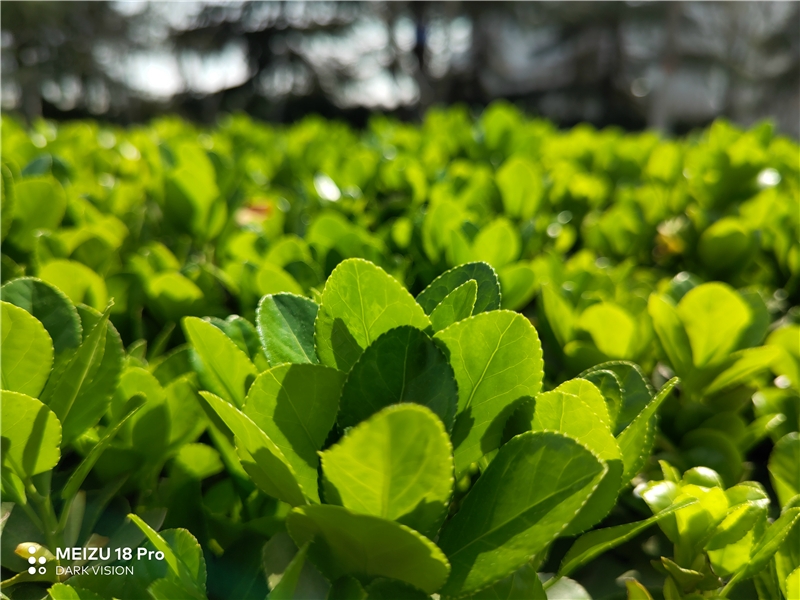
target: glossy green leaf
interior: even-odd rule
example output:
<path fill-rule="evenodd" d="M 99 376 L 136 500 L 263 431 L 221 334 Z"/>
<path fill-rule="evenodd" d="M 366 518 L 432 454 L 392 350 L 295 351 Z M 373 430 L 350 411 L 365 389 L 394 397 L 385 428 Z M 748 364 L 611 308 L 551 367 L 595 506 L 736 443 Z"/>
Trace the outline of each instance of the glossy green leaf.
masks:
<path fill-rule="evenodd" d="M 677 309 L 668 297 L 652 294 L 648 301 L 648 312 L 652 320 L 654 330 L 671 365 L 677 373 L 684 376 L 690 372 L 693 364 L 691 343 Z"/>
<path fill-rule="evenodd" d="M 317 353 L 321 363 L 348 372 L 363 351 L 381 334 L 400 325 L 410 325 L 423 330 L 430 326 L 430 321 L 422 309 L 400 283 L 373 264 L 360 259 L 349 259 L 339 264 L 327 280 L 322 296 L 322 301 L 315 323 L 315 341 Z"/>
<path fill-rule="evenodd" d="M 507 266 L 500 270 L 499 277 L 503 293 L 502 298 L 502 308 L 512 310 L 519 310 L 525 307 L 529 303 L 536 293 L 538 286 L 537 275 L 530 263 L 524 262 L 518 262 Z"/>
<path fill-rule="evenodd" d="M 600 392 L 606 404 L 609 421 L 612 431 L 616 431 L 616 425 L 620 410 L 622 406 L 622 397 L 623 391 L 621 382 L 617 374 L 610 370 L 598 370 L 581 376 L 581 378 L 591 382 Z"/>
<path fill-rule="evenodd" d="M 576 540 L 562 560 L 558 572 L 558 576 L 566 576 L 585 565 L 602 554 L 633 538 L 652 525 L 695 501 L 689 498 L 686 502 L 674 504 L 657 514 L 644 520 L 606 528 L 594 530 L 583 535 Z"/>
<path fill-rule="evenodd" d="M 478 283 L 474 280 L 470 280 L 455 289 L 442 300 L 430 314 L 430 319 L 434 331 L 439 331 L 447 327 L 472 315 L 476 300 L 478 289 Z"/>
<path fill-rule="evenodd" d="M 322 447 L 336 419 L 342 385 L 345 377 L 341 372 L 321 365 L 301 364 L 283 364 L 262 373 L 252 385 L 248 394 L 243 412 L 258 426 L 279 449 L 293 470 L 306 497 L 313 502 L 319 502 L 317 487 L 318 452 Z"/>
<path fill-rule="evenodd" d="M 554 391 L 570 394 L 578 397 L 605 426 L 610 429 L 613 424 L 606 402 L 600 391 L 593 383 L 586 379 L 580 378 L 574 378 L 563 383 L 557 387 Z"/>
<path fill-rule="evenodd" d="M 62 369 L 53 373 L 41 397 L 59 419 L 63 428 L 64 443 L 69 443 L 91 426 L 95 425 L 106 411 L 118 383 L 122 367 L 123 348 L 119 335 L 108 321 L 110 309 L 101 314 L 82 306 L 79 313 L 83 322 L 82 326 L 85 336 L 82 343 Z"/>
<path fill-rule="evenodd" d="M 141 530 L 156 549 L 164 554 L 164 560 L 167 565 L 171 581 L 179 585 L 193 597 L 202 598 L 204 594 L 206 579 L 206 567 L 201 548 L 196 539 L 186 529 L 177 529 L 164 531 L 159 534 L 137 515 L 129 514 L 128 518 Z"/>
<path fill-rule="evenodd" d="M 297 507 L 287 517 L 287 527 L 293 539 L 301 546 L 317 538 L 319 541 L 312 544 L 309 555 L 322 572 L 332 581 L 347 574 L 363 578 L 385 577 L 405 582 L 431 594 L 440 588 L 447 578 L 450 568 L 446 557 L 433 542 L 402 524 L 369 515 L 354 514 L 342 507 L 325 505 Z"/>
<path fill-rule="evenodd" d="M 486 262 L 497 270 L 511 263 L 519 257 L 520 249 L 520 241 L 517 229 L 505 217 L 499 217 L 480 230 L 472 245 L 472 254 L 477 261 Z"/>
<path fill-rule="evenodd" d="M 38 399 L 17 392 L 3 391 L 0 406 L 3 426 L 2 447 L 2 461 L 4 467 L 8 467 L 23 480 L 52 469 L 59 462 L 62 434 L 61 425 L 55 414 Z"/>
<path fill-rule="evenodd" d="M 367 348 L 354 365 L 342 390 L 340 410 L 338 421 L 342 427 L 354 426 L 385 406 L 404 402 L 412 402 L 426 406 L 439 416 L 449 430 L 452 426 L 458 401 L 458 389 L 453 371 L 444 354 L 424 332 L 409 326 L 402 326 L 382 334 Z"/>
<path fill-rule="evenodd" d="M 319 307 L 315 302 L 301 296 L 287 293 L 264 296 L 259 303 L 256 315 L 257 327 L 265 353 L 271 365 L 286 363 L 319 363 L 314 346 L 314 323 Z"/>
<path fill-rule="evenodd" d="M 305 499 L 294 471 L 280 450 L 252 420 L 228 402 L 204 390 L 201 395 L 234 434 L 238 453 L 243 467 L 256 485 L 269 495 L 295 506 L 305 504 Z"/>
<path fill-rule="evenodd" d="M 800 434 L 793 432 L 781 438 L 772 450 L 768 465 L 771 482 L 780 502 L 781 506 L 786 506 L 793 497 L 800 493 Z"/>
<path fill-rule="evenodd" d="M 15 199 L 15 183 L 10 169 L 4 163 L 0 167 L 0 240 L 5 240 L 10 228 L 13 218 Z"/>
<path fill-rule="evenodd" d="M 24 309 L 3 301 L 0 305 L 0 329 L 2 329 L 2 341 L 0 345 L 0 370 L 3 390 L 13 391 L 35 397 L 40 394 L 49 376 L 53 363 L 53 344 L 48 333 L 40 322 Z"/>
<path fill-rule="evenodd" d="M 117 434 L 129 419 L 141 408 L 144 403 L 144 397 L 141 395 L 136 395 L 132 402 L 128 404 L 128 409 L 122 418 L 112 427 L 107 429 L 99 440 L 82 460 L 72 473 L 61 491 L 61 498 L 69 502 L 79 491 L 85 479 L 104 451 L 111 443 Z"/>
<path fill-rule="evenodd" d="M 728 583 L 726 588 L 731 588 L 737 583 L 755 575 L 765 567 L 775 554 L 792 529 L 800 519 L 800 508 L 794 508 L 784 511 L 778 519 L 768 527 L 765 533 L 752 549 L 749 562 L 740 570 L 736 572 Z"/>
<path fill-rule="evenodd" d="M 441 421 L 427 408 L 412 403 L 387 407 L 352 429 L 338 443 L 322 453 L 325 497 L 327 502 L 341 505 L 356 513 L 373 515 L 397 521 L 431 537 L 443 519 L 453 488 L 453 469 L 452 446 Z"/>
<path fill-rule="evenodd" d="M 260 295 L 273 295 L 285 293 L 299 295 L 303 295 L 303 288 L 289 273 L 277 266 L 268 262 L 263 262 L 256 275 L 256 285 Z"/>
<path fill-rule="evenodd" d="M 108 294 L 106 284 L 103 278 L 82 263 L 70 260 L 57 259 L 46 263 L 39 270 L 38 276 L 42 280 L 52 285 L 60 290 L 75 304 L 85 303 L 97 310 L 104 310 L 108 301 Z"/>
<path fill-rule="evenodd" d="M 530 564 L 526 564 L 507 577 L 488 587 L 473 594 L 460 597 L 466 600 L 514 600 L 523 598 L 527 600 L 547 600 L 547 595 L 544 589 L 536 571 Z"/>
<path fill-rule="evenodd" d="M 65 294 L 48 283 L 32 277 L 25 277 L 9 281 L 0 288 L 0 297 L 3 301 L 8 302 L 26 310 L 40 321 L 51 337 L 56 354 L 79 346 L 82 338 L 81 324 L 77 311 Z"/>
<path fill-rule="evenodd" d="M 49 597 L 53 600 L 104 600 L 103 597 L 91 591 L 79 587 L 75 587 L 62 583 L 56 583 L 47 590 Z"/>
<path fill-rule="evenodd" d="M 672 390 L 679 382 L 679 378 L 674 378 L 667 382 L 653 399 L 617 437 L 624 467 L 622 478 L 623 483 L 629 482 L 643 467 L 651 451 L 653 443 L 653 421 L 658 409 L 668 396 Z"/>
<path fill-rule="evenodd" d="M 631 359 L 637 334 L 636 325 L 632 317 L 623 308 L 608 302 L 602 302 L 591 306 L 582 313 L 577 323 L 578 327 L 589 333 L 598 349 L 611 359 Z"/>
<path fill-rule="evenodd" d="M 786 599 L 800 598 L 800 566 L 790 573 L 786 580 L 785 587 Z"/>
<path fill-rule="evenodd" d="M 212 392 L 238 407 L 242 407 L 249 387 L 258 372 L 246 354 L 235 345 L 224 333 L 207 321 L 194 317 L 185 317 L 182 323 L 186 336 L 194 348 L 201 371 L 201 381 L 206 382 Z"/>
<path fill-rule="evenodd" d="M 627 600 L 653 600 L 653 599 L 646 587 L 635 579 L 627 579 L 625 582 L 627 590 Z"/>
<path fill-rule="evenodd" d="M 496 177 L 497 187 L 499 188 L 506 214 L 512 218 L 529 219 L 537 212 L 543 195 L 543 188 L 542 175 L 536 167 L 535 163 L 524 157 L 516 155 L 506 160 L 497 172 Z"/>
<path fill-rule="evenodd" d="M 581 397 L 557 390 L 536 395 L 535 409 L 531 429 L 535 431 L 558 431 L 575 440 L 590 450 L 606 467 L 606 472 L 590 499 L 575 516 L 565 530 L 566 535 L 578 533 L 597 523 L 608 514 L 614 505 L 622 482 L 623 465 L 619 449 L 607 422 L 594 412 L 597 402 L 591 405 L 583 401 L 582 397 L 591 397 L 586 393 Z M 605 408 L 604 403 L 600 400 L 601 405 Z"/>
<path fill-rule="evenodd" d="M 622 397 L 622 403 L 617 417 L 615 435 L 617 435 L 634 420 L 639 413 L 649 404 L 655 393 L 648 380 L 639 366 L 628 361 L 609 361 L 595 366 L 580 374 L 581 378 L 598 371 L 612 371 L 617 377 L 621 385 Z"/>
<path fill-rule="evenodd" d="M 458 513 L 444 526 L 438 543 L 451 562 L 452 572 L 443 590 L 444 595 L 467 595 L 502 579 L 521 566 L 532 556 L 544 550 L 569 524 L 574 516 L 589 499 L 608 470 L 590 451 L 570 438 L 554 432 L 529 432 L 517 436 L 504 445 L 467 495 Z"/>
<path fill-rule="evenodd" d="M 687 293 L 678 305 L 677 310 L 684 325 L 691 345 L 694 365 L 699 368 L 718 364 L 725 360 L 730 352 L 735 349 L 740 337 L 751 321 L 751 312 L 745 301 L 730 287 L 721 283 L 713 282 L 698 286 Z"/>
<path fill-rule="evenodd" d="M 540 391 L 543 377 L 543 365 L 541 347 L 537 332 L 524 316 L 508 311 L 492 311 L 471 317 L 437 333 L 435 337 L 444 347 L 457 381 L 459 397 L 458 410 L 452 436 L 455 449 L 456 475 L 460 475 L 469 465 L 500 445 L 503 428 L 515 401 L 525 396 L 534 396 Z"/>
<path fill-rule="evenodd" d="M 44 178 L 19 181 L 14 186 L 14 205 L 13 212 L 14 218 L 13 227 L 9 233 L 9 241 L 26 251 L 31 250 L 35 243 L 37 229 L 53 230 L 60 224 L 66 210 L 66 199 L 63 187 L 53 178 Z"/>
<path fill-rule="evenodd" d="M 563 347 L 569 342 L 573 340 L 575 324 L 575 318 L 573 310 L 568 304 L 551 285 L 544 285 L 542 291 L 542 305 L 545 316 L 559 344 Z"/>
<path fill-rule="evenodd" d="M 429 316 L 439 304 L 454 290 L 470 280 L 475 280 L 478 286 L 476 299 L 472 315 L 488 311 L 499 309 L 501 304 L 501 290 L 497 275 L 494 270 L 488 263 L 474 262 L 460 265 L 449 270 L 438 277 L 417 296 L 417 301 Z"/>
<path fill-rule="evenodd" d="M 593 600 L 585 588 L 576 581 L 565 577 L 560 579 L 554 584 L 546 589 L 548 600 Z"/>
<path fill-rule="evenodd" d="M 732 364 L 716 377 L 705 390 L 706 395 L 715 394 L 745 383 L 752 379 L 756 375 L 767 370 L 780 358 L 780 351 L 777 347 L 765 346 L 757 348 L 750 348 L 734 353 L 730 357 Z"/>

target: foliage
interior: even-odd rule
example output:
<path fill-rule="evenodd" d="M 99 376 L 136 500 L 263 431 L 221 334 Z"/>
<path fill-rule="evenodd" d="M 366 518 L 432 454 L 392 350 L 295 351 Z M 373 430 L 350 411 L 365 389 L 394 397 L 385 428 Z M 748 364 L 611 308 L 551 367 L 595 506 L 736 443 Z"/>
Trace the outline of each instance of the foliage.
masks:
<path fill-rule="evenodd" d="M 743 133 L 722 122 L 684 141 L 578 127 L 565 133 L 496 104 L 472 124 L 462 110 L 432 111 L 420 129 L 376 118 L 362 135 L 316 118 L 276 130 L 235 115 L 208 132 L 171 118 L 124 132 L 89 123 L 37 124 L 29 131 L 4 116 L 2 250 L 3 592 L 7 597 L 96 598 L 405 598 L 572 597 L 620 595 L 595 580 L 636 568 L 640 580 L 620 580 L 634 599 L 658 589 L 668 598 L 736 597 L 789 598 L 797 585 L 800 334 L 796 309 L 800 268 L 797 146 L 761 126 Z M 136 567 L 131 574 L 114 578 L 55 571 L 78 564 L 55 555 L 60 548 L 85 546 L 113 551 L 103 565 Z M 163 553 L 163 560 L 142 562 L 113 553 L 127 547 Z M 28 573 L 30 557 L 46 559 L 45 573 Z"/>

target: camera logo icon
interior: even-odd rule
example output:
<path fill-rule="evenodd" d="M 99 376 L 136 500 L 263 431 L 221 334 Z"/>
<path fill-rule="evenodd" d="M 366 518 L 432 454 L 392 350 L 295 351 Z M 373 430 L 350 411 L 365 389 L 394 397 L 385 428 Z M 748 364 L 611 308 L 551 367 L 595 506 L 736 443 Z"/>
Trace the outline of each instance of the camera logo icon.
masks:
<path fill-rule="evenodd" d="M 35 556 L 32 555 L 36 553 L 36 547 L 30 546 L 27 551 L 33 556 L 28 557 L 28 562 L 31 566 L 27 569 L 29 574 L 34 575 L 38 573 L 42 575 L 46 574 L 46 569 L 45 565 L 48 560 L 43 556 L 38 557 L 38 561 Z M 37 570 L 37 563 L 40 565 Z"/>

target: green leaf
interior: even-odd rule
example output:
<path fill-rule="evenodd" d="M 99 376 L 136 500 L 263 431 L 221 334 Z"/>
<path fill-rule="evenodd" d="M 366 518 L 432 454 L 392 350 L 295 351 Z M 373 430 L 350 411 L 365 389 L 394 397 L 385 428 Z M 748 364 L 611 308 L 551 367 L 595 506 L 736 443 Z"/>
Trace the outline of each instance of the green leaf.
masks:
<path fill-rule="evenodd" d="M 10 169 L 3 163 L 0 167 L 0 240 L 5 240 L 10 228 L 13 218 L 15 199 L 15 183 Z"/>
<path fill-rule="evenodd" d="M 536 571 L 530 564 L 526 564 L 507 577 L 490 586 L 471 595 L 460 597 L 464 600 L 514 600 L 518 599 L 535 600 L 547 600 L 547 596 Z"/>
<path fill-rule="evenodd" d="M 233 341 L 217 328 L 207 321 L 194 317 L 185 317 L 182 323 L 185 334 L 195 350 L 201 372 L 201 381 L 205 381 L 211 391 L 239 408 L 243 406 L 247 390 L 258 372 L 245 353 L 237 347 Z"/>
<path fill-rule="evenodd" d="M 501 304 L 501 290 L 497 275 L 489 264 L 480 262 L 473 262 L 454 267 L 438 277 L 417 296 L 417 301 L 429 316 L 439 304 L 454 290 L 470 280 L 475 280 L 478 286 L 476 299 L 472 314 L 476 315 L 483 312 L 499 309 Z"/>
<path fill-rule="evenodd" d="M 462 320 L 472 315 L 477 296 L 478 286 L 476 280 L 470 280 L 455 289 L 442 300 L 430 314 L 430 319 L 434 331 L 439 331 L 454 323 Z"/>
<path fill-rule="evenodd" d="M 327 502 L 344 506 L 353 512 L 372 515 L 399 522 L 429 536 L 433 535 L 443 519 L 452 492 L 453 482 L 452 446 L 442 423 L 428 408 L 413 404 L 403 404 L 386 408 L 355 427 L 338 443 L 322 453 L 323 483 Z"/>
<path fill-rule="evenodd" d="M 61 498 L 69 502 L 78 492 L 85 479 L 104 451 L 111 443 L 119 431 L 125 424 L 144 404 L 144 397 L 141 395 L 136 395 L 129 403 L 125 415 L 112 427 L 108 428 L 98 442 L 94 445 L 90 451 L 81 461 L 70 476 L 61 492 Z"/>
<path fill-rule="evenodd" d="M 703 427 L 694 430 L 685 435 L 681 441 L 682 455 L 686 465 L 690 467 L 701 466 L 710 468 L 718 472 L 727 486 L 733 485 L 740 481 L 742 470 L 742 455 L 727 434 L 713 429 Z"/>
<path fill-rule="evenodd" d="M 32 250 L 36 242 L 36 232 L 41 229 L 50 230 L 56 229 L 61 222 L 66 208 L 66 197 L 62 187 L 54 178 L 24 180 L 16 182 L 14 187 L 13 226 L 9 234 L 9 241 L 23 250 L 28 251 Z"/>
<path fill-rule="evenodd" d="M 532 431 L 558 431 L 575 440 L 587 448 L 606 465 L 606 472 L 590 499 L 580 510 L 565 530 L 566 535 L 578 533 L 597 523 L 608 514 L 614 505 L 620 488 L 623 466 L 619 449 L 607 422 L 594 412 L 597 404 L 590 405 L 583 401 L 582 397 L 591 397 L 586 393 L 581 397 L 557 390 L 537 395 L 532 424 Z"/>
<path fill-rule="evenodd" d="M 458 513 L 444 525 L 438 543 L 453 565 L 451 575 L 442 591 L 444 595 L 466 595 L 499 581 L 524 564 L 532 556 L 546 549 L 555 538 L 560 535 L 597 488 L 607 469 L 590 451 L 570 438 L 554 432 L 531 432 L 518 435 L 502 447 L 494 459 L 466 496 Z"/>
<path fill-rule="evenodd" d="M 783 512 L 779 518 L 769 526 L 764 534 L 751 550 L 750 561 L 740 570 L 736 572 L 726 586 L 726 589 L 730 589 L 738 582 L 752 577 L 761 571 L 773 557 L 800 518 L 800 508 L 792 508 Z"/>
<path fill-rule="evenodd" d="M 44 387 L 53 365 L 53 346 L 50 336 L 41 323 L 24 309 L 3 301 L 0 305 L 0 329 L 2 329 L 2 341 L 0 345 L 0 372 L 3 390 L 14 391 L 34 397 L 38 396 Z"/>
<path fill-rule="evenodd" d="M 589 333 L 598 349 L 609 358 L 618 359 L 625 359 L 632 358 L 633 348 L 636 342 L 636 324 L 632 317 L 622 308 L 609 302 L 602 302 L 591 306 L 582 313 L 577 325 L 581 329 Z"/>
<path fill-rule="evenodd" d="M 40 321 L 51 337 L 56 354 L 79 346 L 82 338 L 82 332 L 80 320 L 76 309 L 64 293 L 46 282 L 30 277 L 25 277 L 12 280 L 0 287 L 0 297 L 3 301 L 8 302 L 26 310 Z"/>
<path fill-rule="evenodd" d="M 444 354 L 424 332 L 409 326 L 402 326 L 382 334 L 367 348 L 354 365 L 342 390 L 340 411 L 338 419 L 340 426 L 347 427 L 355 425 L 386 406 L 403 402 L 412 402 L 426 406 L 440 417 L 449 431 L 452 427 L 458 401 L 458 389 L 453 371 Z"/>
<path fill-rule="evenodd" d="M 554 391 L 570 394 L 577 396 L 606 427 L 610 429 L 613 423 L 606 402 L 599 389 L 592 383 L 588 380 L 583 378 L 574 378 L 559 385 Z"/>
<path fill-rule="evenodd" d="M 201 548 L 196 539 L 186 529 L 176 529 L 164 531 L 160 534 L 154 530 L 143 520 L 135 514 L 129 514 L 128 518 L 141 530 L 157 550 L 163 552 L 171 582 L 178 584 L 189 593 L 191 597 L 201 598 L 205 596 L 206 567 Z"/>
<path fill-rule="evenodd" d="M 548 600 L 592 600 L 587 590 L 577 582 L 568 578 L 561 578 L 546 590 Z"/>
<path fill-rule="evenodd" d="M 641 470 L 650 454 L 653 443 L 653 431 L 654 427 L 653 420 L 659 407 L 666 399 L 671 391 L 679 382 L 679 378 L 674 378 L 667 382 L 653 399 L 617 437 L 618 443 L 624 466 L 622 481 L 626 484 Z"/>
<path fill-rule="evenodd" d="M 678 305 L 677 310 L 684 324 L 691 346 L 694 365 L 699 368 L 716 365 L 724 361 L 731 352 L 735 350 L 742 334 L 751 322 L 751 311 L 746 302 L 728 285 L 716 282 L 696 286 L 684 296 Z"/>
<path fill-rule="evenodd" d="M 365 578 L 385 577 L 398 580 L 414 586 L 430 594 L 438 590 L 446 580 L 450 569 L 446 557 L 433 542 L 404 525 L 373 516 L 354 514 L 342 507 L 326 505 L 296 507 L 287 517 L 287 527 L 293 539 L 301 546 L 315 539 L 310 549 L 310 556 L 315 563 L 331 581 L 348 574 Z"/>
<path fill-rule="evenodd" d="M 502 290 L 502 308 L 512 310 L 518 310 L 523 308 L 528 304 L 535 294 L 537 289 L 537 282 L 536 273 L 529 262 L 519 262 L 507 266 L 500 270 L 499 274 Z"/>
<path fill-rule="evenodd" d="M 562 348 L 574 338 L 575 318 L 573 309 L 561 295 L 554 289 L 552 285 L 544 285 L 542 289 L 542 304 L 545 317 L 559 344 Z"/>
<path fill-rule="evenodd" d="M 0 405 L 3 426 L 2 447 L 2 459 L 4 467 L 9 467 L 20 478 L 24 480 L 53 468 L 59 461 L 62 435 L 61 426 L 55 414 L 39 400 L 21 393 L 4 391 Z"/>
<path fill-rule="evenodd" d="M 652 525 L 678 510 L 695 502 L 692 498 L 683 502 L 674 504 L 657 514 L 644 520 L 606 528 L 594 530 L 583 535 L 576 540 L 562 560 L 558 572 L 558 576 L 567 576 L 602 554 L 633 538 Z"/>
<path fill-rule="evenodd" d="M 627 590 L 627 600 L 653 600 L 653 599 L 646 587 L 638 581 L 634 579 L 627 579 L 625 582 Z"/>
<path fill-rule="evenodd" d="M 300 295 L 303 293 L 303 288 L 289 273 L 277 266 L 265 261 L 261 265 L 256 275 L 256 286 L 260 295 L 273 295 L 285 293 Z"/>
<path fill-rule="evenodd" d="M 394 580 L 379 578 L 374 581 L 368 586 L 366 600 L 398 600 L 399 597 L 405 600 L 428 600 L 430 595 L 419 589 L 413 586 Z"/>
<path fill-rule="evenodd" d="M 265 353 L 271 365 L 286 363 L 319 363 L 314 346 L 314 323 L 319 307 L 315 302 L 301 296 L 287 293 L 264 296 L 259 303 L 256 314 L 257 327 Z"/>
<path fill-rule="evenodd" d="M 775 445 L 770 456 L 768 465 L 771 482 L 780 502 L 781 506 L 786 506 L 793 497 L 800 493 L 800 434 L 793 432 L 781 438 Z"/>
<path fill-rule="evenodd" d="M 712 395 L 748 382 L 760 373 L 767 370 L 780 359 L 781 354 L 779 348 L 772 346 L 765 346 L 745 349 L 730 355 L 729 360 L 733 363 L 715 378 L 705 391 L 705 395 Z"/>
<path fill-rule="evenodd" d="M 520 253 L 520 241 L 518 231 L 507 218 L 499 217 L 480 230 L 472 245 L 472 253 L 477 261 L 486 262 L 496 270 L 498 270 L 516 260 Z"/>
<path fill-rule="evenodd" d="M 543 188 L 542 175 L 534 163 L 527 158 L 516 155 L 507 159 L 496 173 L 496 182 L 500 192 L 506 214 L 511 217 L 524 220 L 532 218 L 539 208 L 543 195 Z"/>
<path fill-rule="evenodd" d="M 609 361 L 595 366 L 580 374 L 579 377 L 584 378 L 592 373 L 600 371 L 612 371 L 621 382 L 622 402 L 616 422 L 615 436 L 617 435 L 634 420 L 639 413 L 647 406 L 655 395 L 655 392 L 639 366 L 631 362 L 625 361 Z"/>
<path fill-rule="evenodd" d="M 345 576 L 337 579 L 332 584 L 326 600 L 367 600 L 367 593 L 361 585 L 358 580 L 351 576 Z"/>
<path fill-rule="evenodd" d="M 271 600 L 294 600 L 297 586 L 300 576 L 306 561 L 306 557 L 310 543 L 307 543 L 300 548 L 284 571 L 279 583 L 271 591 L 268 597 Z"/>
<path fill-rule="evenodd" d="M 798 568 L 794 569 L 786 579 L 785 587 L 786 591 L 786 599 L 800 598 L 800 565 Z"/>
<path fill-rule="evenodd" d="M 648 312 L 652 320 L 655 332 L 668 359 L 675 372 L 683 376 L 691 372 L 693 363 L 691 344 L 677 309 L 667 296 L 651 294 L 648 303 Z"/>
<path fill-rule="evenodd" d="M 77 587 L 73 587 L 63 583 L 56 583 L 47 590 L 49 597 L 53 600 L 104 600 L 103 597 L 93 592 Z"/>
<path fill-rule="evenodd" d="M 64 444 L 70 443 L 90 427 L 96 424 L 108 408 L 113 393 L 117 386 L 122 368 L 122 343 L 118 333 L 108 322 L 110 307 L 102 315 L 83 306 L 80 315 L 83 321 L 84 341 L 61 370 L 53 373 L 42 395 L 42 399 L 58 417 L 63 427 Z"/>
<path fill-rule="evenodd" d="M 435 337 L 445 348 L 457 381 L 459 396 L 458 410 L 452 435 L 455 452 L 456 476 L 460 475 L 474 462 L 500 445 L 503 428 L 516 400 L 525 396 L 534 396 L 540 391 L 543 377 L 542 351 L 537 332 L 524 316 L 508 311 L 492 311 L 471 317 L 437 333 Z"/>
<path fill-rule="evenodd" d="M 610 426 L 612 431 L 616 431 L 616 425 L 618 417 L 622 404 L 622 396 L 623 392 L 621 382 L 617 374 L 609 370 L 597 370 L 582 376 L 581 378 L 591 382 L 601 393 L 606 405 Z"/>
<path fill-rule="evenodd" d="M 237 449 L 242 465 L 255 484 L 269 495 L 294 506 L 305 504 L 305 498 L 292 468 L 280 450 L 252 420 L 228 402 L 208 392 L 202 391 L 201 395 L 235 435 Z"/>
<path fill-rule="evenodd" d="M 400 325 L 410 325 L 419 329 L 425 329 L 430 326 L 430 321 L 421 308 L 401 284 L 378 267 L 362 259 L 348 259 L 339 264 L 327 280 L 322 296 L 322 301 L 315 323 L 315 339 L 317 354 L 321 363 L 348 372 L 363 351 L 381 334 Z"/>
<path fill-rule="evenodd" d="M 104 279 L 88 267 L 77 261 L 58 259 L 46 263 L 39 269 L 39 278 L 59 289 L 75 304 L 85 303 L 97 310 L 104 310 L 108 301 L 108 293 Z"/>
<path fill-rule="evenodd" d="M 248 394 L 243 413 L 257 425 L 280 450 L 287 462 L 291 466 L 306 497 L 313 502 L 319 502 L 317 479 L 319 460 L 318 452 L 322 447 L 335 421 L 339 405 L 339 398 L 345 377 L 343 373 L 321 365 L 299 364 L 283 364 L 262 373 L 252 385 Z"/>

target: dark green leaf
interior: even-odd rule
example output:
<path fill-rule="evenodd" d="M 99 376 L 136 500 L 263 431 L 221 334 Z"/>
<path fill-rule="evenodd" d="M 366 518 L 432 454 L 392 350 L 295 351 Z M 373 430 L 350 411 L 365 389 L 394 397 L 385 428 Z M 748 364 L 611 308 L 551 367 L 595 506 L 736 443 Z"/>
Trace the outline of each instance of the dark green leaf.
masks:
<path fill-rule="evenodd" d="M 286 293 L 264 296 L 259 303 L 256 316 L 257 326 L 264 350 L 271 365 L 286 363 L 318 363 L 314 343 L 314 323 L 319 307 L 315 302 L 301 296 Z"/>
<path fill-rule="evenodd" d="M 444 354 L 425 333 L 411 326 L 401 326 L 379 336 L 364 352 L 353 366 L 341 393 L 341 405 L 338 421 L 342 427 L 353 426 L 387 405 L 405 402 L 413 402 L 427 406 L 442 419 L 449 430 L 452 426 L 458 401 L 458 389 L 453 371 Z"/>

